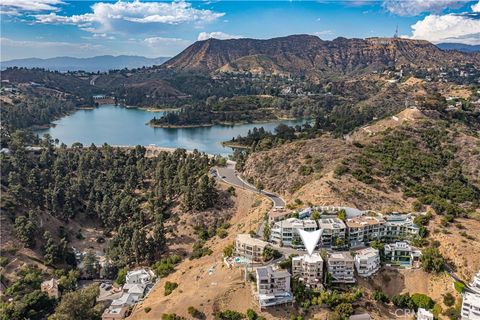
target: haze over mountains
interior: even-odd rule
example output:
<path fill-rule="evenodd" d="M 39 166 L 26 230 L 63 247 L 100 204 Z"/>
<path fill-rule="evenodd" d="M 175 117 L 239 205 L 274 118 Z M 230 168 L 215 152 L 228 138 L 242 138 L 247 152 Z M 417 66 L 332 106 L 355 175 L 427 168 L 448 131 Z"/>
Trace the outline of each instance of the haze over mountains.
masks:
<path fill-rule="evenodd" d="M 126 68 L 131 69 L 135 68 L 148 67 L 161 64 L 169 59 L 169 57 L 164 57 L 150 58 L 139 56 L 122 55 L 118 56 L 105 55 L 86 58 L 64 57 L 59 57 L 44 59 L 35 58 L 17 59 L 0 62 L 2 70 L 11 67 L 38 68 L 44 68 L 53 71 L 58 71 L 62 72 L 83 70 L 89 72 L 102 72 L 115 69 L 122 69 Z"/>
<path fill-rule="evenodd" d="M 460 43 L 438 43 L 437 46 L 438 47 L 444 50 L 456 50 L 464 52 L 480 52 L 480 45 L 471 45 Z"/>

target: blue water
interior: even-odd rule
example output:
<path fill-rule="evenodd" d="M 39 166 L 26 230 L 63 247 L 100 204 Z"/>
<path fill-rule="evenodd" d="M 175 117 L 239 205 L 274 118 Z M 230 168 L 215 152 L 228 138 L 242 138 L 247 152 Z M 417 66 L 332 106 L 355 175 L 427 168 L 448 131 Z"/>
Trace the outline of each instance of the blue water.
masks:
<path fill-rule="evenodd" d="M 150 112 L 137 109 L 129 109 L 111 105 L 107 105 L 91 110 L 80 110 L 55 122 L 55 127 L 36 131 L 41 136 L 46 133 L 68 145 L 79 142 L 85 145 L 95 144 L 99 145 L 106 143 L 113 145 L 148 145 L 153 144 L 162 147 L 194 149 L 211 154 L 231 155 L 232 149 L 221 145 L 222 141 L 228 140 L 239 135 L 244 135 L 251 129 L 262 126 L 267 130 L 271 132 L 281 121 L 251 124 L 243 124 L 231 126 L 216 125 L 211 127 L 191 128 L 153 128 L 147 125 L 151 118 L 161 116 L 164 112 Z M 287 120 L 281 122 L 290 125 L 303 124 L 304 120 Z"/>

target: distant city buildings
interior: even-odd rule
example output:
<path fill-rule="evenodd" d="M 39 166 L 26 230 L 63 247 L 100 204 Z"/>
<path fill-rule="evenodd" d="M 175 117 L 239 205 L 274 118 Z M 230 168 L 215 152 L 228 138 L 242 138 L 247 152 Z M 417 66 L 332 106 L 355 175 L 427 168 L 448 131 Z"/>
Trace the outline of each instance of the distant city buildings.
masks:
<path fill-rule="evenodd" d="M 354 270 L 354 260 L 349 252 L 334 252 L 329 254 L 327 263 L 327 267 L 328 271 L 332 277 L 332 283 L 355 283 Z"/>
<path fill-rule="evenodd" d="M 271 265 L 266 267 L 261 267 L 256 269 L 256 276 L 257 296 L 260 308 L 278 305 L 288 303 L 293 301 L 293 297 L 290 284 L 291 280 L 291 276 L 288 271 L 281 269 L 274 269 Z"/>
<path fill-rule="evenodd" d="M 323 283 L 323 266 L 324 262 L 322 258 L 317 252 L 311 255 L 306 254 L 301 256 L 297 256 L 292 258 L 292 272 L 293 276 L 297 278 L 304 283 L 306 287 L 313 289 L 323 289 L 322 281 Z"/>
<path fill-rule="evenodd" d="M 354 259 L 357 272 L 358 275 L 362 277 L 368 277 L 372 275 L 377 272 L 380 268 L 380 259 L 379 250 L 372 248 L 366 248 L 356 252 Z"/>

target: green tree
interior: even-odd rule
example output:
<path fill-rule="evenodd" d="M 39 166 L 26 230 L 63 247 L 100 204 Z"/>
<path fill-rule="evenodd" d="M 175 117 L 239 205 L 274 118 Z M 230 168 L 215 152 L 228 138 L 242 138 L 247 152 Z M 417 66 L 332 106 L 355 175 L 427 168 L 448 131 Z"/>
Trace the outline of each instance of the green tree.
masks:
<path fill-rule="evenodd" d="M 31 212 L 26 216 L 20 216 L 15 219 L 15 230 L 17 238 L 27 247 L 30 247 L 34 246 L 34 239 L 35 233 L 37 228 L 36 223 L 33 217 L 33 212 Z"/>
<path fill-rule="evenodd" d="M 233 256 L 234 250 L 234 245 L 232 244 L 228 245 L 223 249 L 223 254 L 225 257 L 229 257 Z"/>
<path fill-rule="evenodd" d="M 440 272 L 444 269 L 445 261 L 443 257 L 439 251 L 438 248 L 432 247 L 428 247 L 430 248 L 427 248 L 422 251 L 422 255 L 420 259 L 423 269 L 428 272 L 432 272 L 436 273 Z"/>
<path fill-rule="evenodd" d="M 43 239 L 44 237 L 45 244 L 43 248 L 44 258 L 46 264 L 53 264 L 59 260 L 60 251 L 59 247 L 49 231 L 45 231 L 44 235 Z"/>
<path fill-rule="evenodd" d="M 55 313 L 48 318 L 50 320 L 69 320 L 73 319 L 78 320 L 95 320 L 101 318 L 101 314 L 102 306 L 96 304 L 96 300 L 99 294 L 99 288 L 97 284 L 93 284 L 85 288 L 75 291 L 66 293 L 62 298 L 60 303 L 55 310 Z"/>
<path fill-rule="evenodd" d="M 266 220 L 264 223 L 263 236 L 263 240 L 265 241 L 269 241 L 271 233 L 271 231 L 269 223 Z"/>
<path fill-rule="evenodd" d="M 96 278 L 99 270 L 98 266 L 99 268 L 98 262 L 95 255 L 91 250 L 87 251 L 84 257 L 83 258 L 83 271 L 85 275 L 89 278 Z"/>

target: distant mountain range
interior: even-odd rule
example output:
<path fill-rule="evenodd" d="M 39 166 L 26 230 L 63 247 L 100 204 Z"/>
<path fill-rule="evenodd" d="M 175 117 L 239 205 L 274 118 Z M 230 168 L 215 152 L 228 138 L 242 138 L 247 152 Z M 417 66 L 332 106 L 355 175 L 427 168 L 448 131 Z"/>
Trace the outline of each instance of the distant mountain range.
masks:
<path fill-rule="evenodd" d="M 440 43 L 436 46 L 444 50 L 456 50 L 464 52 L 480 52 L 480 45 L 471 45 L 459 43 Z"/>
<path fill-rule="evenodd" d="M 454 51 L 444 51 L 428 41 L 397 38 L 378 38 L 356 39 L 337 38 L 331 41 L 326 41 L 311 35 L 293 35 L 265 40 L 251 39 L 234 39 L 226 40 L 210 39 L 196 42 L 182 52 L 165 63 L 160 67 L 177 71 L 206 73 L 217 72 L 287 73 L 301 75 L 322 76 L 336 74 L 351 74 L 376 71 L 394 66 L 398 67 L 404 65 L 428 67 L 434 67 L 442 65 L 449 65 L 453 61 L 478 62 L 478 54 L 470 54 Z"/>
<path fill-rule="evenodd" d="M 90 72 L 105 71 L 116 69 L 150 67 L 156 65 L 160 65 L 169 59 L 169 57 L 148 58 L 141 56 L 135 56 L 123 55 L 117 56 L 106 55 L 87 58 L 63 57 L 58 57 L 45 59 L 33 58 L 9 60 L 1 62 L 1 69 L 3 70 L 9 67 L 42 68 L 54 71 L 60 71 L 60 72 L 81 70 Z"/>

